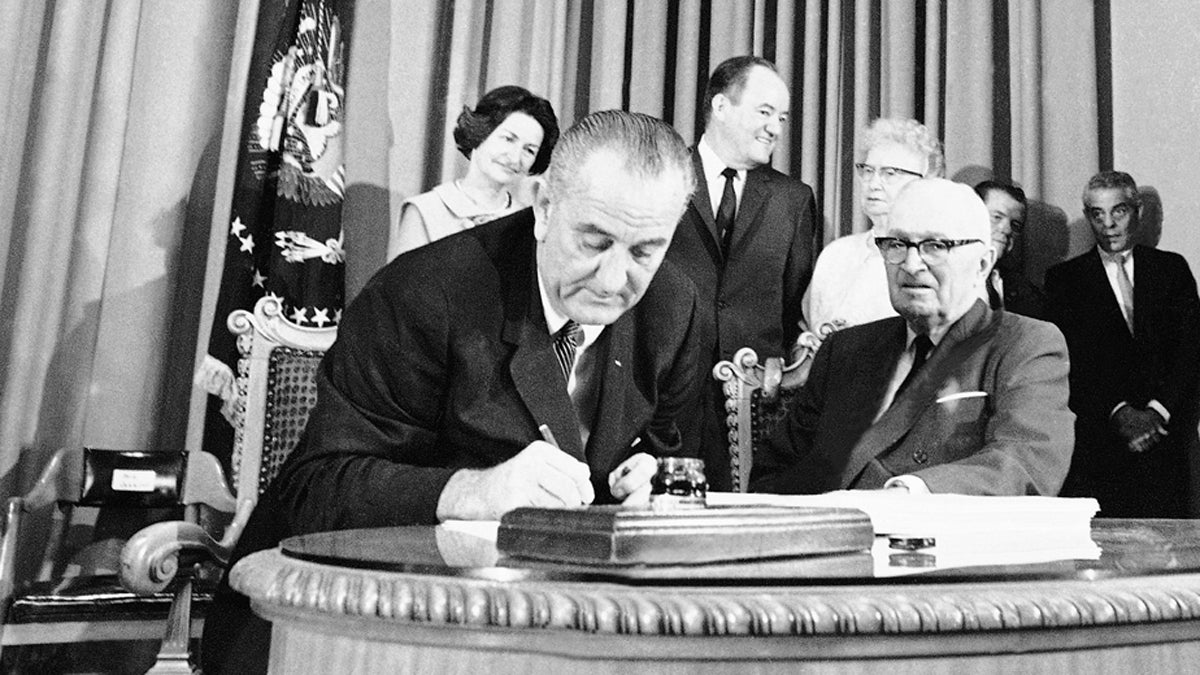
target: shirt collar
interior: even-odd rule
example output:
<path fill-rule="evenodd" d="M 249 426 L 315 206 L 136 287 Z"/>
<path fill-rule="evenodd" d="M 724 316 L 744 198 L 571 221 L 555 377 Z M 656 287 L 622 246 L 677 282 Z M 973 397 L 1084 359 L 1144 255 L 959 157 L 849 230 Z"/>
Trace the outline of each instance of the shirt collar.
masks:
<path fill-rule="evenodd" d="M 720 173 L 729 166 L 717 154 L 711 146 L 704 135 L 697 144 L 697 149 L 701 159 L 706 185 L 712 185 L 719 180 L 724 180 Z M 738 169 L 737 174 L 737 181 L 745 180 L 746 173 L 745 169 Z"/>
<path fill-rule="evenodd" d="M 1132 260 L 1133 247 L 1119 252 L 1110 253 L 1104 250 L 1097 244 L 1096 249 L 1099 254 L 1102 261 L 1116 263 L 1124 260 L 1125 261 Z"/>
<path fill-rule="evenodd" d="M 934 348 L 936 348 L 944 336 L 948 327 L 931 332 L 928 336 Z M 906 349 L 911 350 L 914 341 L 918 334 L 906 323 Z"/>
<path fill-rule="evenodd" d="M 568 321 L 568 317 L 561 314 L 554 309 L 550 301 L 539 270 L 537 276 L 538 287 L 545 320 L 551 336 L 556 335 Z M 582 343 L 576 349 L 581 350 L 595 342 L 605 327 L 601 325 L 594 325 L 580 324 L 584 337 Z"/>

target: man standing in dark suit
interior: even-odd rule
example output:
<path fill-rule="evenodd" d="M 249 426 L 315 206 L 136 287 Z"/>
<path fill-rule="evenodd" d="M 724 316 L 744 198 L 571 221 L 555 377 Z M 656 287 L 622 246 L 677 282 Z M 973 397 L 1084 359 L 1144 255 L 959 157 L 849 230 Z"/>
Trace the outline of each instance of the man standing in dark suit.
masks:
<path fill-rule="evenodd" d="M 1084 192 L 1084 214 L 1098 242 L 1095 249 L 1047 270 L 1048 316 L 1062 329 L 1069 346 L 1071 362 L 1071 406 L 1076 414 L 1076 450 L 1063 495 L 1094 496 L 1100 501 L 1102 517 L 1188 517 L 1188 477 L 1191 459 L 1200 448 L 1197 430 L 1200 377 L 1200 306 L 1195 281 L 1183 256 L 1133 244 L 1142 211 L 1135 179 L 1123 172 L 1104 171 L 1090 178 Z"/>
<path fill-rule="evenodd" d="M 820 232 L 812 190 L 806 185 L 771 168 L 768 163 L 789 119 L 790 94 L 771 62 L 753 55 L 727 59 L 714 70 L 706 88 L 706 130 L 691 153 L 697 186 L 666 257 L 685 271 L 696 285 L 709 338 L 704 352 L 708 367 L 731 357 L 740 347 L 752 347 L 761 359 L 788 355 L 799 334 L 802 297 L 810 278 Z M 729 446 L 721 386 L 710 377 L 705 403 L 690 423 L 700 432 L 710 489 L 728 491 L 731 487 Z"/>
<path fill-rule="evenodd" d="M 875 240 L 885 262 L 890 301 L 900 315 L 834 332 L 818 350 L 808 379 L 779 428 L 755 456 L 751 486 L 754 491 L 805 494 L 841 489 L 895 488 L 918 492 L 1000 495 L 1057 494 L 1071 458 L 1073 416 L 1068 408 L 1068 364 L 1065 340 L 1053 324 L 993 309 L 979 297 L 994 257 L 987 209 L 970 187 L 936 177 L 910 182 L 896 197 L 883 235 Z"/>
<path fill-rule="evenodd" d="M 519 505 L 577 507 L 591 502 L 646 501 L 659 456 L 684 452 L 674 418 L 694 404 L 704 375 L 699 371 L 699 309 L 691 282 L 663 259 L 694 183 L 686 146 L 670 126 L 646 115 L 607 110 L 587 116 L 560 138 L 546 175 L 535 180 L 533 207 L 402 255 L 379 272 L 347 309 L 336 340 L 317 374 L 318 400 L 299 445 L 260 500 L 233 557 L 276 545 L 285 536 L 320 531 L 436 522 L 451 519 L 495 519 Z M 251 616 L 247 599 L 223 585 L 207 619 L 204 648 L 205 672 L 254 672 L 265 665 L 270 624 Z"/>

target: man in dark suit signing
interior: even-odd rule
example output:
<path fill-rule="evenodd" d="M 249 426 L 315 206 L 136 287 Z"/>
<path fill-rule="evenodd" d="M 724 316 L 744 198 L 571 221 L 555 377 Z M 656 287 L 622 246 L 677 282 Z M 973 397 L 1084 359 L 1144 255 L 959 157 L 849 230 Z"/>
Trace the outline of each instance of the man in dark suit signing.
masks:
<path fill-rule="evenodd" d="M 554 150 L 547 174 L 535 180 L 533 207 L 402 255 L 377 274 L 347 310 L 336 341 L 317 374 L 318 400 L 300 444 L 261 499 L 233 557 L 275 545 L 283 536 L 329 530 L 436 522 L 451 519 L 497 519 L 511 509 L 526 505 L 574 507 L 596 502 L 647 500 L 657 455 L 685 453 L 674 417 L 695 402 L 703 376 L 697 367 L 700 330 L 695 292 L 687 277 L 662 260 L 694 183 L 685 144 L 667 124 L 645 115 L 608 110 L 589 115 L 564 134 Z M 247 600 L 224 586 L 208 618 L 204 648 L 206 673 L 229 663 L 230 672 L 247 672 L 247 660 L 265 660 L 270 625 L 250 615 Z"/>
<path fill-rule="evenodd" d="M 1008 495 L 1056 495 L 1071 463 L 1073 415 L 1068 408 L 1068 362 L 1065 340 L 1052 324 L 990 308 L 979 296 L 994 257 L 987 209 L 970 187 L 934 177 L 910 182 L 895 199 L 884 234 L 876 240 L 886 264 L 890 301 L 900 316 L 845 329 L 831 335 L 818 350 L 808 379 L 779 428 L 754 458 L 751 489 L 759 492 L 816 493 L 839 489 L 895 488 L 918 492 Z"/>
<path fill-rule="evenodd" d="M 1097 497 L 1104 517 L 1189 517 L 1189 460 L 1200 448 L 1197 425 L 1200 373 L 1200 302 L 1192 273 L 1182 255 L 1133 244 L 1142 209 L 1135 179 L 1123 172 L 1107 171 L 1092 176 L 1084 191 L 1084 214 L 1096 237 L 1096 248 L 1047 270 L 1046 281 L 1049 317 L 1064 331 L 1071 354 L 1071 406 L 1076 414 L 1076 450 L 1063 494 Z"/>
<path fill-rule="evenodd" d="M 771 62 L 755 56 L 739 56 L 724 61 L 713 72 L 706 87 L 705 131 L 691 153 L 697 186 L 666 257 L 688 274 L 696 285 L 709 338 L 703 348 L 708 367 L 747 346 L 753 348 L 761 359 L 788 355 L 800 332 L 801 300 L 810 279 L 819 235 L 813 191 L 803 183 L 769 167 L 770 158 L 785 129 L 791 109 L 788 89 Z M 710 377 L 703 407 L 697 409 L 693 425 L 700 430 L 710 489 L 729 490 L 731 486 L 729 446 L 721 386 Z"/>

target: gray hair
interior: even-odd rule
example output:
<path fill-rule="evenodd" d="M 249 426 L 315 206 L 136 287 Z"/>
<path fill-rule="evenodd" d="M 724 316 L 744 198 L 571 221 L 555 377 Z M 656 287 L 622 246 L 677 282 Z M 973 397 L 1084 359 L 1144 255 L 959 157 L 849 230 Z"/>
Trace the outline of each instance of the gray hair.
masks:
<path fill-rule="evenodd" d="M 577 179 L 579 170 L 594 152 L 608 149 L 623 159 L 623 169 L 631 175 L 647 179 L 664 177 L 673 172 L 680 177 L 680 212 L 685 208 L 695 186 L 690 154 L 684 141 L 672 127 L 663 121 L 645 114 L 615 110 L 593 112 L 577 122 L 563 134 L 554 149 L 546 176 L 546 184 L 551 194 L 559 198 L 582 187 Z"/>
<path fill-rule="evenodd" d="M 876 145 L 886 142 L 897 143 L 926 157 L 926 167 L 925 178 L 934 177 L 941 178 L 945 176 L 945 162 L 941 143 L 926 126 L 914 119 L 886 118 L 878 118 L 867 127 L 863 134 L 862 143 L 862 151 L 864 156 Z"/>
<path fill-rule="evenodd" d="M 1083 193 L 1084 207 L 1088 205 L 1089 194 L 1092 190 L 1101 189 L 1118 189 L 1123 191 L 1127 200 L 1134 206 L 1139 206 L 1141 202 L 1139 190 L 1135 181 L 1131 175 L 1120 171 L 1110 170 L 1100 172 L 1094 175 L 1088 180 Z"/>

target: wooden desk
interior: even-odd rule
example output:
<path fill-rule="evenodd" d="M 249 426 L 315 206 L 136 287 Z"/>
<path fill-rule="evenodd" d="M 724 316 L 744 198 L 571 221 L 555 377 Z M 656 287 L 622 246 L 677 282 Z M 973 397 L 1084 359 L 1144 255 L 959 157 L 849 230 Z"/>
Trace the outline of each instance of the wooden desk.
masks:
<path fill-rule="evenodd" d="M 1200 663 L 1200 521 L 1095 520 L 1092 537 L 1104 553 L 1097 559 L 951 569 L 913 567 L 915 574 L 882 578 L 870 554 L 750 564 L 658 569 L 575 568 L 500 559 L 489 541 L 440 527 L 347 531 L 295 537 L 277 549 L 248 556 L 231 571 L 231 585 L 251 598 L 255 611 L 273 622 L 271 672 L 439 673 L 762 673 L 962 673 L 966 672 L 1143 673 L 1194 672 Z M 922 565 L 921 559 L 896 558 L 897 565 Z"/>

